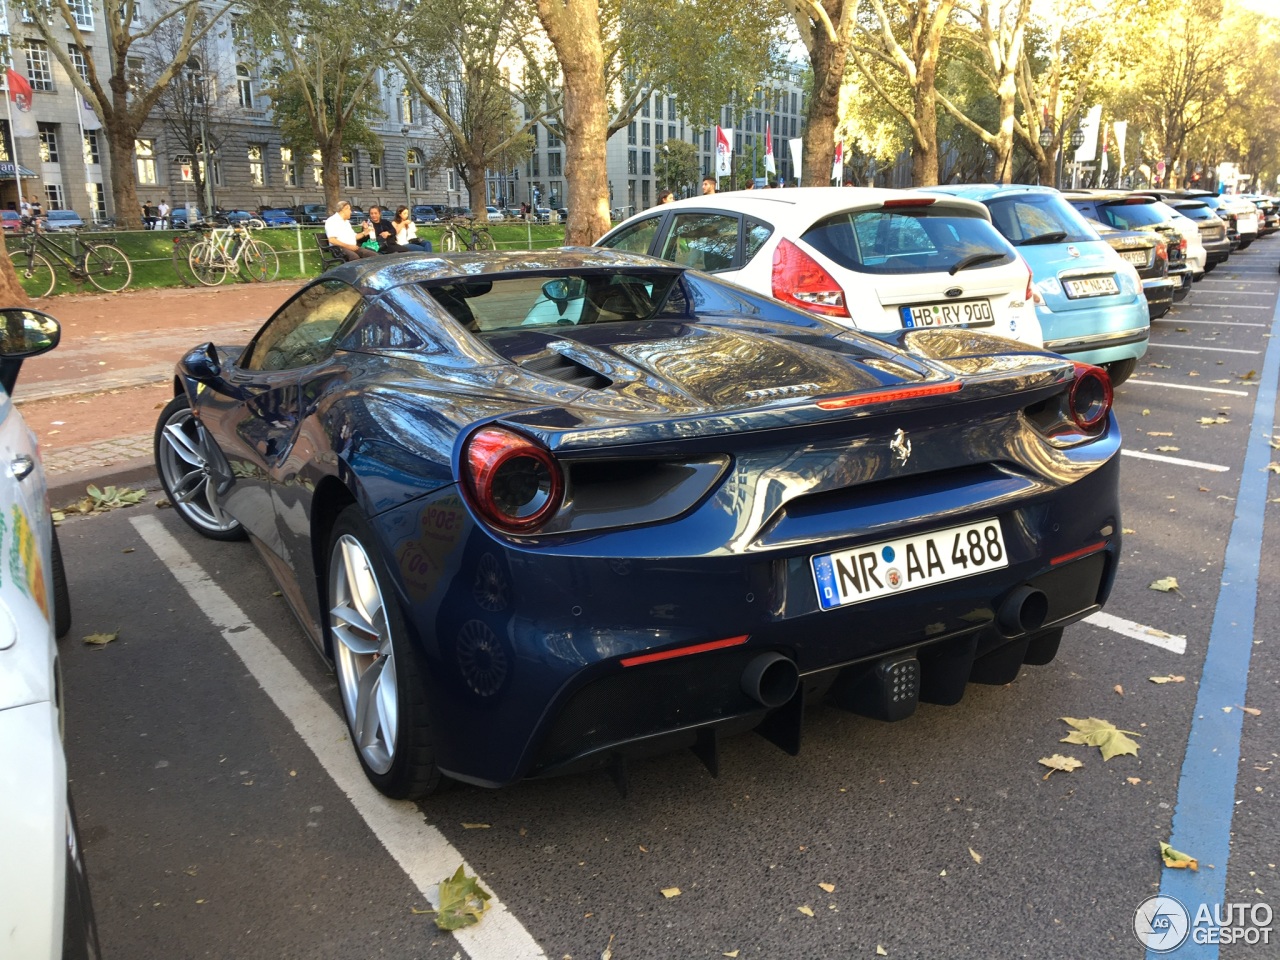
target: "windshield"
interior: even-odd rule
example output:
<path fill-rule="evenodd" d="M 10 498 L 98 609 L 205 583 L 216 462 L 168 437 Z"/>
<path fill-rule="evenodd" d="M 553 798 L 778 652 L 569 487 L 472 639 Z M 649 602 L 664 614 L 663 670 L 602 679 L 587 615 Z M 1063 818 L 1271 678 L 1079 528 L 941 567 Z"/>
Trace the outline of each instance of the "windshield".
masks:
<path fill-rule="evenodd" d="M 947 210 L 932 210 L 928 206 L 842 212 L 818 221 L 801 236 L 806 242 L 840 266 L 863 273 L 878 274 L 903 274 L 947 272 L 966 264 L 973 270 L 1010 263 L 1017 256 L 987 219 Z"/>
<path fill-rule="evenodd" d="M 996 228 L 1015 246 L 1062 242 L 1081 242 L 1099 239 L 1083 217 L 1061 197 L 1055 194 L 1028 193 L 985 200 Z"/>
<path fill-rule="evenodd" d="M 1131 229 L 1152 226 L 1165 223 L 1168 218 L 1158 208 L 1155 202 L 1118 201 L 1098 204 L 1099 213 L 1112 225 L 1124 229 Z"/>
<path fill-rule="evenodd" d="M 544 327 L 648 320 L 658 316 L 687 317 L 688 305 L 676 270 L 595 273 L 582 272 L 474 278 L 427 286 L 428 293 L 456 320 L 472 332 L 482 335 L 517 328 Z"/>

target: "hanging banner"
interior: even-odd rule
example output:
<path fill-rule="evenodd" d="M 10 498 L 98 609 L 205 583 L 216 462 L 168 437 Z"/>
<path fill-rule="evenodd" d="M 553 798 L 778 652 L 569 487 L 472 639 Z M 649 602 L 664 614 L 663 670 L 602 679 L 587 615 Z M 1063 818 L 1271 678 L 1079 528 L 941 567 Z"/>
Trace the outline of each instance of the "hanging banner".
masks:
<path fill-rule="evenodd" d="M 1122 176 L 1125 169 L 1125 146 L 1128 122 L 1126 121 L 1118 121 L 1113 123 L 1115 141 L 1118 157 L 1118 161 L 1117 176 Z"/>
<path fill-rule="evenodd" d="M 1108 143 L 1108 125 L 1104 123 L 1102 131 L 1102 147 L 1100 161 L 1100 171 L 1105 176 L 1109 168 Z"/>
<path fill-rule="evenodd" d="M 730 144 L 733 132 L 733 128 L 723 128 L 717 125 L 716 130 L 716 177 L 725 177 L 730 176 L 732 171 L 731 162 L 732 153 Z"/>
<path fill-rule="evenodd" d="M 1088 112 L 1081 126 L 1085 139 L 1080 148 L 1076 150 L 1074 157 L 1076 163 L 1083 163 L 1093 161 L 1097 153 L 1100 122 L 1102 109 L 1101 105 L 1094 105 Z"/>
<path fill-rule="evenodd" d="M 9 99 L 18 112 L 12 117 L 14 134 L 18 137 L 33 137 L 37 135 L 37 124 L 34 115 L 31 111 L 33 99 L 33 91 L 26 77 L 9 67 L 6 72 Z"/>
<path fill-rule="evenodd" d="M 801 138 L 795 138 L 788 141 L 793 167 L 793 174 L 795 179 L 799 184 L 802 168 L 801 163 L 803 142 Z"/>
<path fill-rule="evenodd" d="M 843 183 L 843 146 L 842 142 L 836 142 L 835 149 L 832 172 L 831 178 L 839 185 Z"/>
<path fill-rule="evenodd" d="M 765 170 L 767 174 L 776 175 L 777 171 L 773 150 L 773 142 L 771 132 L 770 124 L 766 121 L 765 140 L 766 138 L 765 157 Z"/>

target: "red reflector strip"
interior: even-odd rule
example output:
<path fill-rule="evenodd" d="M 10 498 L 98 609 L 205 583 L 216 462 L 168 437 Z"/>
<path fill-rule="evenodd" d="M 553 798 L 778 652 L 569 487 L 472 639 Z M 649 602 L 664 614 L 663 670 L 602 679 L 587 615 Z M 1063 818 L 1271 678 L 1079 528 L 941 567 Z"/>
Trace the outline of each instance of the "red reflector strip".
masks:
<path fill-rule="evenodd" d="M 859 406 L 897 401 L 960 392 L 962 385 L 959 381 L 919 387 L 903 388 L 893 388 L 874 391 L 863 394 L 817 401 L 816 405 L 822 409 L 842 409 Z"/>
<path fill-rule="evenodd" d="M 1104 540 L 1099 542 L 1051 559 L 1050 563 L 1053 566 L 1059 565 L 1099 551 L 1106 548 L 1109 542 Z"/>
<path fill-rule="evenodd" d="M 676 658 L 744 644 L 749 638 L 749 634 L 648 654 L 621 659 L 622 666 L 627 667 Z"/>
<path fill-rule="evenodd" d="M 936 202 L 935 198 L 918 198 L 913 197 L 909 198 L 893 199 L 885 201 L 882 205 L 882 209 L 887 209 L 909 207 L 921 207 L 930 205 Z"/>

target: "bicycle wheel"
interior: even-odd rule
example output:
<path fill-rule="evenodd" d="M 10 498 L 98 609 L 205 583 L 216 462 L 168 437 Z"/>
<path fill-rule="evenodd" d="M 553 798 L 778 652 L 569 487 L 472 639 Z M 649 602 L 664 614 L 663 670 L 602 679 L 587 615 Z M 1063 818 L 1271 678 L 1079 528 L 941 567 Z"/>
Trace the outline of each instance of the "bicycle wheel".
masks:
<path fill-rule="evenodd" d="M 496 250 L 496 244 L 491 234 L 487 231 L 482 230 L 477 232 L 473 235 L 473 243 L 470 249 L 480 251 L 491 251 Z"/>
<path fill-rule="evenodd" d="M 216 246 L 208 240 L 203 240 L 196 243 L 190 250 L 188 261 L 194 276 L 201 284 L 212 286 L 220 284 L 226 277 L 227 265 Z"/>
<path fill-rule="evenodd" d="M 172 261 L 175 272 L 184 285 L 188 287 L 195 287 L 198 282 L 191 268 L 189 261 L 189 255 L 193 245 L 188 237 L 180 234 L 174 241 L 172 255 Z"/>
<path fill-rule="evenodd" d="M 442 236 L 441 245 L 446 252 L 456 252 L 459 248 L 459 240 L 457 232 L 452 229 L 446 228 Z"/>
<path fill-rule="evenodd" d="M 251 281 L 262 282 L 274 280 L 279 272 L 279 260 L 277 252 L 264 242 L 252 239 L 245 242 L 241 258 L 241 268 Z"/>
<path fill-rule="evenodd" d="M 25 254 L 19 253 L 14 259 L 14 266 L 20 283 L 30 298 L 39 298 L 47 296 L 52 292 L 55 285 L 56 277 L 53 267 L 45 257 L 37 253 Z"/>
<path fill-rule="evenodd" d="M 83 268 L 91 283 L 99 289 L 108 292 L 117 292 L 126 289 L 131 281 L 132 275 L 131 263 L 123 251 L 111 244 L 95 244 L 86 248 L 83 259 Z"/>

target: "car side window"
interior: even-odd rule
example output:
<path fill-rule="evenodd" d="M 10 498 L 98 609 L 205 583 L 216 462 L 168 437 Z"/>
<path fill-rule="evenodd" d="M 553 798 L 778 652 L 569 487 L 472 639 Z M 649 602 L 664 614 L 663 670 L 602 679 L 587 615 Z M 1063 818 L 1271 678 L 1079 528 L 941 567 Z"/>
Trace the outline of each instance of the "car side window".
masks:
<path fill-rule="evenodd" d="M 660 221 L 660 216 L 646 218 L 620 231 L 601 245 L 610 248 L 629 252 L 645 254 L 649 252 Z"/>
<path fill-rule="evenodd" d="M 258 334 L 242 367 L 249 370 L 266 371 L 293 369 L 318 363 L 332 353 L 334 336 L 355 307 L 363 302 L 361 295 L 347 283 L 339 280 L 325 280 L 309 286 L 281 308 Z"/>
<path fill-rule="evenodd" d="M 744 263 L 750 262 L 759 251 L 771 235 L 773 231 L 773 227 L 748 217 L 744 219 L 743 244 L 743 253 Z"/>
<path fill-rule="evenodd" d="M 663 259 L 708 272 L 735 269 L 737 265 L 737 255 L 740 221 L 738 217 L 706 212 L 679 214 L 674 218 L 660 255 Z"/>

